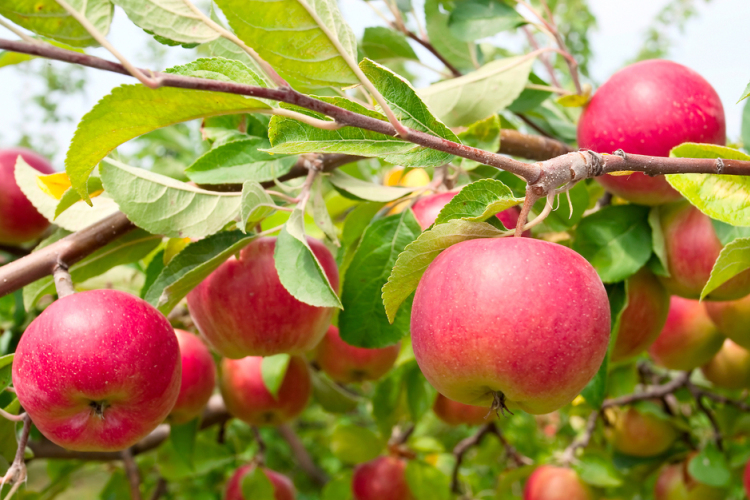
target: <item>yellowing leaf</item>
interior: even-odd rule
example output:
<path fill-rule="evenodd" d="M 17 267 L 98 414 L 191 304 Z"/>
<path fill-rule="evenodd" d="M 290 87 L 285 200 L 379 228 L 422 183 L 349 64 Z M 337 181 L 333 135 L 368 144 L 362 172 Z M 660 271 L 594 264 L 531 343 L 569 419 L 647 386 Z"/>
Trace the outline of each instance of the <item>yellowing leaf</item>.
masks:
<path fill-rule="evenodd" d="M 583 90 L 582 94 L 573 94 L 565 95 L 557 99 L 557 103 L 565 107 L 582 107 L 586 105 L 589 101 L 591 96 L 592 88 L 590 85 L 587 84 L 583 86 Z"/>
<path fill-rule="evenodd" d="M 37 179 L 37 183 L 39 187 L 44 193 L 53 198 L 60 200 L 65 192 L 71 187 L 71 182 L 68 176 L 65 172 L 61 172 L 53 174 L 38 176 Z"/>

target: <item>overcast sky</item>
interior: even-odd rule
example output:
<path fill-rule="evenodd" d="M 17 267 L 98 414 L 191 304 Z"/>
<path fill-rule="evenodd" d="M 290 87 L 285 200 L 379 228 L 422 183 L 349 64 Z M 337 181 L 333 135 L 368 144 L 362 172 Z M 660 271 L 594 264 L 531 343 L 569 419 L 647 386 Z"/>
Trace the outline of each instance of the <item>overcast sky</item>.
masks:
<path fill-rule="evenodd" d="M 676 42 L 669 58 L 686 65 L 701 73 L 716 88 L 724 103 L 730 140 L 736 139 L 739 135 L 742 104 L 734 104 L 750 79 L 750 31 L 747 26 L 750 10 L 747 0 L 714 0 L 707 5 L 701 4 L 699 15 L 689 22 L 684 33 L 676 35 Z M 64 104 L 64 111 L 73 117 L 73 122 L 50 125 L 40 124 L 40 120 L 24 112 L 24 107 L 36 90 L 27 75 L 13 67 L 0 68 L 0 107 L 2 122 L 0 129 L 0 146 L 16 143 L 22 131 L 42 130 L 53 137 L 60 150 L 55 160 L 57 168 L 61 169 L 65 149 L 73 134 L 77 120 L 114 86 L 134 80 L 114 74 L 90 70 L 86 96 L 70 100 Z M 592 34 L 594 57 L 591 69 L 593 78 L 600 83 L 638 52 L 646 29 L 658 12 L 670 0 L 588 0 L 598 19 L 598 30 Z M 117 9 L 109 37 L 113 44 L 135 63 L 143 63 L 147 49 L 144 43 L 146 36 L 127 19 L 123 12 Z M 359 38 L 366 26 L 377 24 L 378 18 L 359 0 L 339 0 L 345 15 Z M 171 47 L 164 63 L 168 66 L 186 61 L 191 52 Z M 91 49 L 89 53 L 111 59 L 104 49 Z M 16 37 L 0 26 L 0 36 L 11 38 Z M 423 2 L 415 1 L 418 7 Z"/>

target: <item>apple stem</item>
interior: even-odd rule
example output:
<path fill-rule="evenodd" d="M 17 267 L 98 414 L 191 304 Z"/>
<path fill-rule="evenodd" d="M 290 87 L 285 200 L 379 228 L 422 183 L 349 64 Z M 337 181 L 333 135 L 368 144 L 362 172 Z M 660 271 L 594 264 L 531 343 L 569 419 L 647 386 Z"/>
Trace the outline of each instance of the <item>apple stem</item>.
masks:
<path fill-rule="evenodd" d="M 252 426 L 254 437 L 258 446 L 258 450 L 255 455 L 254 459 L 255 463 L 259 466 L 263 466 L 265 463 L 265 455 L 267 447 L 263 439 L 257 426 Z"/>
<path fill-rule="evenodd" d="M 26 414 L 16 415 L 14 415 L 4 410 L 0 409 L 0 416 L 1 416 L 8 420 L 16 422 L 20 422 L 24 420 Z"/>
<path fill-rule="evenodd" d="M 488 414 L 485 418 L 489 417 L 493 412 L 500 416 L 506 417 L 505 412 L 507 411 L 511 415 L 515 415 L 507 407 L 505 403 L 506 399 L 504 393 L 500 391 L 495 391 L 493 397 L 493 402 L 491 406 Z"/>
<path fill-rule="evenodd" d="M 27 479 L 27 472 L 25 464 L 25 452 L 30 432 L 31 424 L 31 420 L 27 413 L 20 416 L 23 421 L 23 427 L 19 438 L 17 451 L 13 462 L 0 483 L 0 491 L 5 484 L 14 484 L 4 500 L 9 500 Z"/>
<path fill-rule="evenodd" d="M 515 230 L 514 237 L 521 237 L 526 225 L 530 211 L 534 204 L 540 197 L 540 196 L 532 191 L 529 185 L 527 185 L 526 196 L 520 213 L 518 219 Z"/>
<path fill-rule="evenodd" d="M 53 276 L 56 290 L 59 298 L 62 298 L 66 296 L 71 295 L 75 292 L 71 276 L 68 269 L 68 266 L 59 259 L 53 270 Z"/>

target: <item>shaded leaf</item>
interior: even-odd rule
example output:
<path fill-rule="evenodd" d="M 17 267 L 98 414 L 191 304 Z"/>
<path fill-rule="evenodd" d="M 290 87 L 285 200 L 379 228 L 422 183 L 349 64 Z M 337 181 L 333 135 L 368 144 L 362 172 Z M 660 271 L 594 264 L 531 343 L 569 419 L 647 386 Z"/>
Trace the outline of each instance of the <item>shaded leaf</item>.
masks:
<path fill-rule="evenodd" d="M 347 413 L 355 409 L 358 405 L 359 399 L 356 395 L 346 390 L 330 380 L 321 372 L 311 370 L 311 377 L 314 395 L 316 400 L 325 411 L 332 413 Z"/>
<path fill-rule="evenodd" d="M 243 184 L 242 195 L 242 199 L 240 209 L 240 228 L 244 230 L 244 228 L 253 226 L 273 212 L 275 204 L 272 198 L 263 188 L 260 184 L 254 181 L 248 181 Z"/>
<path fill-rule="evenodd" d="M 406 466 L 405 475 L 407 483 L 411 492 L 416 500 L 450 500 L 451 496 L 450 480 L 447 475 L 437 468 L 425 462 L 414 460 L 409 460 Z"/>
<path fill-rule="evenodd" d="M 170 429 L 169 438 L 177 454 L 188 466 L 192 468 L 195 449 L 195 443 L 200 424 L 200 419 L 196 418 L 184 424 L 171 424 Z"/>
<path fill-rule="evenodd" d="M 338 189 L 347 193 L 358 199 L 362 200 L 382 202 L 389 202 L 400 198 L 418 189 L 417 187 L 406 187 L 386 186 L 370 182 L 363 181 L 347 174 L 339 170 L 334 170 L 329 177 L 330 182 Z"/>
<path fill-rule="evenodd" d="M 219 37 L 219 33 L 209 26 L 197 15 L 190 9 L 184 0 L 111 0 L 118 6 L 122 8 L 134 24 L 151 33 L 175 42 L 193 44 L 197 44 L 209 42 Z"/>
<path fill-rule="evenodd" d="M 483 179 L 464 186 L 441 210 L 436 219 L 435 224 L 441 224 L 451 220 L 459 219 L 474 222 L 483 222 L 498 213 L 503 211 L 524 201 L 524 199 L 514 197 L 512 192 L 502 181 L 491 179 Z"/>
<path fill-rule="evenodd" d="M 364 55 L 371 60 L 380 61 L 389 61 L 418 60 L 417 56 L 404 35 L 391 29 L 384 27 L 366 27 L 360 48 Z"/>
<path fill-rule="evenodd" d="M 750 238 L 738 238 L 726 245 L 721 251 L 713 267 L 708 281 L 701 292 L 701 300 L 732 278 L 738 274 L 750 268 Z"/>
<path fill-rule="evenodd" d="M 261 374 L 265 386 L 276 400 L 279 390 L 284 380 L 291 358 L 290 354 L 279 354 L 271 356 L 264 357 L 261 363 Z"/>
<path fill-rule="evenodd" d="M 492 36 L 503 31 L 513 30 L 527 23 L 523 17 L 511 6 L 499 0 L 467 0 L 462 3 L 449 14 L 448 25 L 450 31 L 457 39 L 468 42 Z"/>
<path fill-rule="evenodd" d="M 357 464 L 366 462 L 375 458 L 381 453 L 384 444 L 376 434 L 367 428 L 352 424 L 339 424 L 333 431 L 330 438 L 330 444 L 331 452 L 340 460 L 345 463 L 352 464 Z"/>
<path fill-rule="evenodd" d="M 500 147 L 500 137 L 501 129 L 499 116 L 494 114 L 489 117 L 472 124 L 464 131 L 457 135 L 463 144 L 490 152 L 497 152 Z M 464 158 L 456 159 L 464 170 L 471 170 L 482 164 L 475 161 Z"/>

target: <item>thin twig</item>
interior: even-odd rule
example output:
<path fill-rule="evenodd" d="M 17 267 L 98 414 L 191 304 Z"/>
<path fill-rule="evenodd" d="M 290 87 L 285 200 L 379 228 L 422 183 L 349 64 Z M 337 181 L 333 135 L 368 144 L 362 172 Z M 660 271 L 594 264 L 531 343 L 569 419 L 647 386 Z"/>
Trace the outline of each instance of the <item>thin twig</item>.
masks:
<path fill-rule="evenodd" d="M 662 397 L 688 385 L 689 382 L 690 372 L 682 372 L 676 378 L 669 382 L 662 385 L 652 386 L 641 392 L 611 399 L 605 400 L 602 405 L 602 409 L 610 407 L 629 405 L 635 402 L 652 399 L 657 399 Z"/>
<path fill-rule="evenodd" d="M 164 477 L 160 476 L 149 500 L 158 500 L 164 495 L 168 492 L 168 483 Z"/>
<path fill-rule="evenodd" d="M 494 421 L 481 426 L 474 435 L 468 437 L 460 441 L 454 448 L 452 452 L 455 458 L 455 463 L 451 477 L 451 491 L 455 493 L 460 493 L 459 470 L 462 464 L 466 454 L 470 449 L 480 444 L 486 435 L 491 434 L 496 434 L 496 427 Z"/>
<path fill-rule="evenodd" d="M 551 63 L 547 54 L 543 54 L 545 55 L 540 56 L 540 60 L 547 70 L 551 80 L 553 84 L 557 87 L 562 87 L 556 75 L 554 67 Z M 539 49 L 540 47 L 534 36 L 534 35 L 528 27 L 527 25 L 522 28 L 532 48 L 535 50 Z"/>
<path fill-rule="evenodd" d="M 20 422 L 24 420 L 25 417 L 26 419 L 26 415 L 25 413 L 20 415 L 14 415 L 4 410 L 0 409 L 0 417 L 2 417 L 10 421 L 16 422 Z"/>
<path fill-rule="evenodd" d="M 142 497 L 140 487 L 141 480 L 139 471 L 131 450 L 128 448 L 121 452 L 121 454 L 124 466 L 129 483 L 131 496 L 132 500 L 141 500 Z"/>
<path fill-rule="evenodd" d="M 258 446 L 258 450 L 255 456 L 256 463 L 262 466 L 265 462 L 266 445 L 260 433 L 258 428 L 256 426 L 252 426 L 252 429 L 254 437 Z"/>
<path fill-rule="evenodd" d="M 534 464 L 530 458 L 525 456 L 518 452 L 516 448 L 508 442 L 500 428 L 496 425 L 494 425 L 494 433 L 498 438 L 503 445 L 507 454 L 515 463 L 517 467 Z"/>
<path fill-rule="evenodd" d="M 283 439 L 287 441 L 291 449 L 292 453 L 301 469 L 317 484 L 321 486 L 327 483 L 328 479 L 327 475 L 317 467 L 306 449 L 293 429 L 289 424 L 283 424 L 276 428 Z"/>
<path fill-rule="evenodd" d="M 58 298 L 62 298 L 75 293 L 75 291 L 71 276 L 67 265 L 61 261 L 58 261 L 53 270 L 53 275 L 55 287 L 57 292 Z"/>
<path fill-rule="evenodd" d="M 18 441 L 16 453 L 13 462 L 0 482 L 0 492 L 5 484 L 13 484 L 4 500 L 9 500 L 18 490 L 22 484 L 26 481 L 27 475 L 27 471 L 25 463 L 25 452 L 29 437 L 32 422 L 28 414 L 24 413 L 22 416 L 23 424 L 21 434 Z"/>
<path fill-rule="evenodd" d="M 697 387 L 688 382 L 687 386 L 696 403 L 697 408 L 707 417 L 713 429 L 714 441 L 717 447 L 720 451 L 724 450 L 721 430 L 713 412 L 705 405 L 703 401 L 704 395 Z"/>
<path fill-rule="evenodd" d="M 564 451 L 560 460 L 563 466 L 570 466 L 575 458 L 576 450 L 588 446 L 595 430 L 597 421 L 599 416 L 599 410 L 595 410 L 590 414 L 585 427 L 584 432 L 581 436 L 573 441 Z"/>
<path fill-rule="evenodd" d="M 12 24 L 4 21 L 1 17 L 0 19 L 0 26 L 4 27 L 18 36 L 23 40 L 30 43 L 43 43 L 37 40 L 30 36 L 25 33 Z"/>

